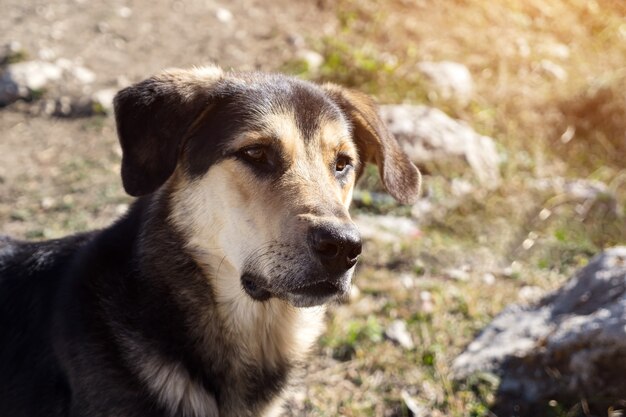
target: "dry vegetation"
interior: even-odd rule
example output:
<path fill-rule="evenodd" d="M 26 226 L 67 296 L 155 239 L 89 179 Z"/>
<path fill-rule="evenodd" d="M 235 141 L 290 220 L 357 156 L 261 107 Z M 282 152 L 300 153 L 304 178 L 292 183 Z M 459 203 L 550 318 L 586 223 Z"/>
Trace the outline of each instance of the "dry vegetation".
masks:
<path fill-rule="evenodd" d="M 320 383 L 309 391 L 311 415 L 331 415 L 329 408 L 341 415 L 411 415 L 400 391 L 404 391 L 423 407 L 424 415 L 467 416 L 492 415 L 489 409 L 498 380 L 489 374 L 463 384 L 450 383 L 450 363 L 481 327 L 506 304 L 523 299 L 529 288 L 553 289 L 602 247 L 626 243 L 626 3 L 618 1 L 534 0 L 379 1 L 342 0 L 337 7 L 342 28 L 336 36 L 313 40 L 326 60 L 319 70 L 308 68 L 304 62 L 291 62 L 287 68 L 311 79 L 336 81 L 367 90 L 384 102 L 424 103 L 436 106 L 498 140 L 503 156 L 504 185 L 492 192 L 479 192 L 459 205 L 422 220 L 422 238 L 400 240 L 391 246 L 367 251 L 357 281 L 365 296 L 356 306 L 338 308 L 331 316 L 330 330 L 322 342 L 321 353 L 344 362 L 311 373 Z M 417 62 L 448 60 L 466 63 L 474 76 L 476 95 L 468 105 L 447 101 L 432 93 L 416 68 Z M 604 181 L 608 186 L 607 194 L 580 200 L 554 188 L 543 189 L 533 186 L 541 179 L 552 180 L 557 177 Z M 408 353 L 381 338 L 381 331 L 394 317 L 406 320 L 418 347 Z M 545 416 L 571 416 L 588 414 L 585 399 L 545 404 Z M 464 266 L 469 272 L 468 282 L 446 279 L 445 268 Z M 447 193 L 439 178 L 426 179 L 431 197 Z M 622 415 L 613 409 L 602 409 L 598 415 Z M 495 274 L 495 284 L 484 277 Z"/>
<path fill-rule="evenodd" d="M 317 71 L 298 59 L 261 64 L 264 69 L 286 70 L 314 80 L 330 80 L 368 91 L 386 103 L 406 102 L 432 104 L 497 140 L 503 156 L 503 186 L 493 191 L 479 191 L 459 204 L 445 206 L 449 185 L 438 176 L 426 179 L 430 198 L 443 204 L 441 209 L 421 223 L 421 235 L 400 237 L 393 243 L 368 242 L 355 280 L 362 294 L 352 303 L 335 307 L 329 315 L 329 326 L 303 376 L 306 381 L 293 394 L 288 416 L 409 416 L 408 397 L 428 416 L 488 416 L 498 379 L 486 374 L 464 384 L 451 383 L 450 362 L 485 324 L 507 304 L 525 299 L 523 288 L 553 289 L 600 248 L 626 242 L 626 3 L 621 0 L 341 0 L 320 2 L 326 16 L 334 13 L 339 23 L 305 40 L 326 58 Z M 10 152 L 13 166 L 0 166 L 0 219 L 4 232 L 28 238 L 50 238 L 103 225 L 123 211 L 129 199 L 123 195 L 118 177 L 120 155 L 111 118 L 98 116 L 77 121 L 47 119 L 1 109 L 2 125 L 8 127 L 0 152 Z M 468 65 L 474 77 L 476 92 L 472 101 L 464 106 L 433 95 L 415 67 L 419 61 L 453 60 Z M 576 199 L 556 187 L 538 188 L 539 179 L 580 178 L 607 183 L 607 192 L 591 199 Z M 406 351 L 383 338 L 383 329 L 394 319 L 404 319 L 417 347 Z M 140 62 L 166 66 L 132 34 L 126 37 L 135 48 L 136 62 L 127 65 L 133 77 L 148 70 Z M 583 408 L 576 402 L 546 404 L 545 416 L 583 416 Z M 183 65 L 205 50 L 176 50 L 172 56 Z M 453 279 L 447 269 L 465 269 L 467 280 Z M 107 55 L 99 52 L 89 59 L 104 67 Z M 165 10 L 162 27 L 165 31 L 174 15 Z M 373 207 L 378 211 L 407 212 L 406 208 Z M 268 30 L 263 41 L 278 37 L 279 29 Z M 168 35 L 162 51 L 177 43 Z M 110 74 L 121 72 L 120 66 L 108 64 Z M 103 33 L 102 49 L 110 41 Z M 376 187 L 369 175 L 366 187 Z M 123 22 L 112 26 L 122 31 Z"/>

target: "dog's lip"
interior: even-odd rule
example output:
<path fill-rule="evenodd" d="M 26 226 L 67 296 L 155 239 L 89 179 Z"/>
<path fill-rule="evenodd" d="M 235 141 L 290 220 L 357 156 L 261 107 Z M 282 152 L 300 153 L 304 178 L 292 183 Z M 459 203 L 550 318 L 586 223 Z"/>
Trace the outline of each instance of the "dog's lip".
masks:
<path fill-rule="evenodd" d="M 341 280 L 324 279 L 312 282 L 307 282 L 296 287 L 288 288 L 284 288 L 278 291 L 268 288 L 267 280 L 263 276 L 253 273 L 246 272 L 241 277 L 241 284 L 244 291 L 253 299 L 257 301 L 265 301 L 273 297 L 282 298 L 288 300 L 294 300 L 304 298 L 315 304 L 323 303 L 324 301 L 334 296 L 339 295 L 345 292 L 344 286 Z"/>
<path fill-rule="evenodd" d="M 326 298 L 335 294 L 339 293 L 341 290 L 339 283 L 334 282 L 327 280 L 324 280 L 300 286 L 291 291 L 293 294 L 303 295 L 316 298 Z"/>

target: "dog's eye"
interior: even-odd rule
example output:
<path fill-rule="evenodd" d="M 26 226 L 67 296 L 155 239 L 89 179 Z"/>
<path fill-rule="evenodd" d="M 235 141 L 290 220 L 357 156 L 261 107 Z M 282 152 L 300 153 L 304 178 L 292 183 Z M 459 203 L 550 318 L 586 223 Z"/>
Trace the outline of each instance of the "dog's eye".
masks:
<path fill-rule="evenodd" d="M 253 146 L 244 149 L 241 151 L 241 155 L 246 161 L 257 164 L 263 164 L 268 162 L 267 149 L 261 146 Z"/>
<path fill-rule="evenodd" d="M 348 168 L 352 166 L 351 164 L 351 160 L 348 156 L 344 155 L 339 155 L 336 160 L 335 165 L 335 169 L 337 173 L 342 173 Z"/>

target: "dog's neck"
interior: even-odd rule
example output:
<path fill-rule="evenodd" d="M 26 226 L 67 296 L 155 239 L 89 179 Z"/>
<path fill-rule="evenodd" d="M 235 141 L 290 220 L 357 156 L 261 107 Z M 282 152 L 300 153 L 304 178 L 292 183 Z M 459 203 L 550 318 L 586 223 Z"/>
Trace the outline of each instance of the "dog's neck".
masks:
<path fill-rule="evenodd" d="M 275 299 L 259 302 L 250 298 L 239 288 L 239 278 L 233 268 L 225 262 L 219 269 L 219 278 L 207 267 L 202 257 L 211 254 L 200 254 L 187 247 L 185 237 L 170 221 L 170 204 L 164 193 L 151 196 L 136 204 L 142 206 L 144 220 L 136 245 L 141 279 L 155 291 L 171 298 L 182 321 L 176 338 L 187 346 L 178 361 L 164 360 L 159 352 L 154 352 L 139 373 L 167 407 L 191 416 L 204 414 L 202 389 L 205 385 L 218 398 L 226 396 L 240 396 L 239 401 L 223 401 L 227 404 L 260 404 L 254 408 L 259 416 L 272 398 L 279 394 L 285 384 L 290 369 L 303 358 L 322 330 L 324 309 L 320 307 L 304 309 L 296 308 L 281 300 Z M 201 373 L 187 369 L 188 364 L 198 364 L 204 369 Z M 230 410 L 226 415 L 246 415 L 240 410 Z M 161 338 L 163 342 L 170 341 L 169 336 Z"/>

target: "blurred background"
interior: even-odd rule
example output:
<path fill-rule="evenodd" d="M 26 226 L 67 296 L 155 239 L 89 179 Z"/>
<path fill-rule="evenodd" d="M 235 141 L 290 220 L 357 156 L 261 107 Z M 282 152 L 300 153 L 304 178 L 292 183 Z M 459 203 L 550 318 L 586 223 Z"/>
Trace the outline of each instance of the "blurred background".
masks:
<path fill-rule="evenodd" d="M 354 198 L 353 213 L 367 240 L 350 302 L 330 308 L 327 329 L 290 395 L 285 416 L 492 416 L 498 397 L 499 376 L 487 372 L 474 379 L 455 379 L 452 363 L 478 333 L 507 305 L 532 303 L 556 289 L 604 248 L 626 243 L 626 2 L 619 0 L 319 0 L 315 2 L 280 0 L 184 0 L 176 1 L 0 0 L 0 231 L 28 239 L 46 239 L 107 225 L 126 210 L 131 200 L 123 192 L 119 178 L 120 157 L 111 110 L 111 99 L 117 90 L 168 67 L 186 67 L 214 62 L 226 69 L 279 71 L 317 82 L 333 81 L 374 95 L 389 126 L 425 175 L 423 198 L 414 207 L 397 206 L 382 190 L 374 167 L 367 171 Z M 560 416 L 592 415 L 586 398 L 544 398 L 533 415 Z M 615 415 L 624 404 L 614 398 L 598 415 Z"/>

